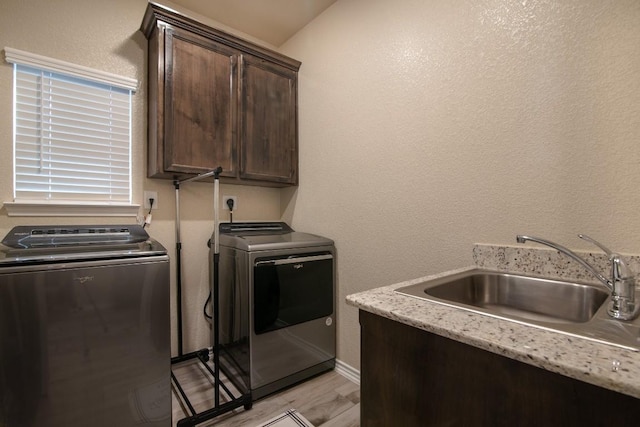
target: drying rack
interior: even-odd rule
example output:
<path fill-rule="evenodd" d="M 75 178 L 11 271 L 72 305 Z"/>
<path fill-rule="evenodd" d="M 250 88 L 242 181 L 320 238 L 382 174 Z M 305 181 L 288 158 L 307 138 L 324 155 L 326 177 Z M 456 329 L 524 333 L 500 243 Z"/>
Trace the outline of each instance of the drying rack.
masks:
<path fill-rule="evenodd" d="M 219 274 L 218 270 L 219 258 L 219 178 L 222 168 L 218 166 L 215 170 L 182 180 L 174 179 L 176 210 L 176 291 L 178 356 L 171 358 L 172 371 L 171 375 L 172 383 L 190 415 L 178 421 L 177 427 L 190 427 L 224 414 L 242 406 L 247 410 L 252 408 L 252 397 L 248 384 L 243 384 L 242 377 L 242 369 L 233 358 L 224 357 L 223 348 L 220 344 L 219 327 Z M 212 283 L 212 318 L 213 338 L 211 359 L 209 349 L 205 348 L 191 353 L 183 354 L 182 325 L 182 290 L 181 253 L 182 245 L 180 237 L 180 201 L 179 196 L 180 184 L 199 180 L 214 176 L 214 225 Z M 214 405 L 210 408 L 203 411 L 197 412 L 175 374 L 174 370 L 189 363 L 196 363 L 203 377 L 212 379 L 213 383 Z M 221 404 L 221 391 L 226 397 L 225 402 Z M 229 384 L 225 384 L 223 379 L 227 379 Z"/>

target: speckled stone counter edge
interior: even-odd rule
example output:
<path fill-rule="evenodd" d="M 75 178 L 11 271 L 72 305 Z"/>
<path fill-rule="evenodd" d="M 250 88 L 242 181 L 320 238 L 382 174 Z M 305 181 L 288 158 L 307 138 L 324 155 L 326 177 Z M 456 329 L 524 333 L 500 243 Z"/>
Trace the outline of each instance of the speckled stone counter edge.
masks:
<path fill-rule="evenodd" d="M 395 293 L 394 289 L 449 275 L 478 267 L 544 277 L 593 282 L 592 278 L 587 276 L 579 265 L 554 251 L 542 249 L 476 244 L 473 248 L 474 265 L 464 268 L 415 279 L 347 296 L 347 303 L 352 306 L 399 322 L 557 373 L 635 397 L 640 399 L 640 353 L 562 334 L 466 311 Z M 607 258 L 603 255 L 582 252 L 585 259 L 603 272 L 607 272 Z M 640 256 L 626 256 L 633 271 L 640 272 Z"/>

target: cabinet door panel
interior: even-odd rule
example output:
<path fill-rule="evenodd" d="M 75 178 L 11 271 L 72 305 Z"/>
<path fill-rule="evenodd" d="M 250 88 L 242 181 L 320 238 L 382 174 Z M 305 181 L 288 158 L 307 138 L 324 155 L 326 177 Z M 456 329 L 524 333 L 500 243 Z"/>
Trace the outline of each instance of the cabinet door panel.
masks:
<path fill-rule="evenodd" d="M 240 119 L 240 149 L 241 155 L 240 178 L 292 184 L 297 184 L 297 77 L 294 71 L 244 54 L 241 58 Z"/>
<path fill-rule="evenodd" d="M 166 32 L 165 55 L 165 124 L 164 169 L 168 171 L 186 173 L 203 173 L 222 165 L 223 170 L 222 176 L 237 176 L 236 161 L 235 126 L 237 103 L 234 93 L 236 89 L 235 65 L 238 57 L 232 50 L 195 35 L 176 29 L 171 29 Z"/>

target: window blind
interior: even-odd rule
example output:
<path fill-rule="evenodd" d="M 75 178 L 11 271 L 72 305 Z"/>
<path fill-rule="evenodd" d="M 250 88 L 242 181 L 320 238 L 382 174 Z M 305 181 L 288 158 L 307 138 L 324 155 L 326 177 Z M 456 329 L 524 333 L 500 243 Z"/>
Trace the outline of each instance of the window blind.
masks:
<path fill-rule="evenodd" d="M 131 203 L 131 90 L 74 76 L 16 63 L 14 69 L 14 194 L 16 201 L 38 200 L 88 202 Z"/>

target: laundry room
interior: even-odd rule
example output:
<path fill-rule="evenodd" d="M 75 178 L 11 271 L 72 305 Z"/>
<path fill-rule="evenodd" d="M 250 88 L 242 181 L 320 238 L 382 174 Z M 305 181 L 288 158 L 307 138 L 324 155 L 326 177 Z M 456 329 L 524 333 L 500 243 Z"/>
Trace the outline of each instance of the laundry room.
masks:
<path fill-rule="evenodd" d="M 4 0 L 0 11 L 0 326 L 0 426 L 36 426 L 91 425 L 261 426 L 280 417 L 310 426 L 455 425 L 545 424 L 544 412 L 583 425 L 602 416 L 593 400 L 620 407 L 619 416 L 637 416 L 640 396 L 640 295 L 636 278 L 640 272 L 640 193 L 633 191 L 640 178 L 640 2 L 633 0 L 487 0 L 482 2 L 351 0 L 61 0 Z M 548 280 L 543 291 L 507 301 L 494 297 L 504 275 Z M 425 353 L 428 360 L 468 362 L 464 377 L 447 365 L 440 371 L 413 365 Z M 550 401 L 570 403 L 569 407 L 539 410 Z M 487 396 L 509 396 L 503 408 Z M 540 305 L 516 305 L 543 295 Z M 468 405 L 452 411 L 457 396 Z M 470 301 L 469 294 L 488 298 Z"/>

